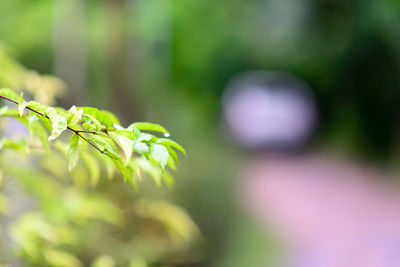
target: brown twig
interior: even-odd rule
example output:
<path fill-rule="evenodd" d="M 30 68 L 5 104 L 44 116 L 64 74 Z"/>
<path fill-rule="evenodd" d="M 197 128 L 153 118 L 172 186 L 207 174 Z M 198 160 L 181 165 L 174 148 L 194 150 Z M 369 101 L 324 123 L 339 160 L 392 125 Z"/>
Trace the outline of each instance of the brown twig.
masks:
<path fill-rule="evenodd" d="M 76 134 L 85 141 L 91 145 L 100 152 L 103 153 L 103 151 L 94 143 L 89 140 L 80 133 L 93 134 L 99 135 L 101 136 L 111 138 L 110 136 L 100 133 L 93 131 L 80 130 L 76 130 L 68 126 L 67 125 L 67 129 L 73 132 Z M 26 109 L 31 111 L 39 115 L 48 119 L 50 119 L 47 115 L 34 109 L 27 106 Z M 21 104 L 20 103 L 6 96 L 0 94 L 0 98 L 4 99 L 17 105 Z"/>

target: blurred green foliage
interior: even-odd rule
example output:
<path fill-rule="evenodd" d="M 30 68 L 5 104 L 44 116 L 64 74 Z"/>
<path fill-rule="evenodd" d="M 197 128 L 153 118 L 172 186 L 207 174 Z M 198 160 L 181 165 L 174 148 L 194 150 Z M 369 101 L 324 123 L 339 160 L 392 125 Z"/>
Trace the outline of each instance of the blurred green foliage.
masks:
<path fill-rule="evenodd" d="M 87 95 L 85 104 L 110 109 L 123 118 L 158 122 L 174 130 L 173 137 L 182 141 L 188 151 L 195 151 L 183 162 L 176 186 L 172 190 L 155 193 L 151 187 L 145 188 L 139 195 L 168 199 L 185 207 L 198 225 L 204 237 L 204 244 L 191 251 L 203 265 L 227 266 L 237 258 L 247 262 L 242 265 L 253 266 L 248 258 L 262 242 L 271 243 L 252 233 L 247 228 L 249 223 L 236 219 L 243 215 L 235 209 L 234 183 L 243 158 L 228 142 L 220 126 L 220 105 L 223 89 L 230 79 L 245 70 L 285 70 L 302 78 L 313 88 L 320 114 L 320 124 L 313 144 L 333 145 L 358 156 L 389 161 L 398 148 L 397 124 L 399 116 L 398 103 L 400 96 L 400 58 L 399 1 L 391 0 L 372 1 L 318 0 L 307 1 L 269 0 L 196 1 L 192 0 L 156 1 L 141 0 L 131 1 L 93 0 L 69 1 L 83 3 L 83 24 L 77 27 L 84 31 L 83 50 L 86 56 L 87 87 L 76 93 L 73 88 L 67 88 L 65 98 L 58 97 L 62 105 L 72 104 L 71 94 Z M 56 43 L 53 39 L 61 18 L 54 15 L 57 8 L 51 0 L 30 1 L 26 0 L 0 0 L 0 36 L 10 54 L 24 65 L 41 73 L 52 73 L 58 58 Z M 98 194 L 116 199 L 119 207 L 129 207 L 131 223 L 137 220 L 130 208 L 139 196 L 133 196 L 117 185 L 107 188 L 99 184 Z M 78 15 L 65 10 L 66 21 L 75 20 Z M 106 255 L 98 259 L 99 264 L 113 262 Z M 123 248 L 123 242 L 113 239 L 112 246 Z M 110 238 L 107 230 L 91 230 Z M 86 243 L 79 247 L 90 250 L 96 248 Z M 6 209 L 5 201 L 0 199 L 0 210 Z M 234 246 L 251 239 L 246 247 Z M 75 81 L 62 77 L 68 86 Z M 78 179 L 77 184 L 83 187 L 87 183 Z M 67 46 L 75 40 L 71 35 Z M 136 266 L 142 266 L 138 257 Z"/>

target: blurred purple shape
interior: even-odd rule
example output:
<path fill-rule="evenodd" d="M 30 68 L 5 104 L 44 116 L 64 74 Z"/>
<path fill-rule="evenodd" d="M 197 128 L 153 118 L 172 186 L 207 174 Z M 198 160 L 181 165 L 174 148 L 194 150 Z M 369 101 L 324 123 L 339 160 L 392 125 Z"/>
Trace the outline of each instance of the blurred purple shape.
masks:
<path fill-rule="evenodd" d="M 314 128 L 316 120 L 316 110 L 314 101 L 309 88 L 303 83 L 289 74 L 281 72 L 264 72 L 260 71 L 246 73 L 234 78 L 227 87 L 224 96 L 224 113 L 227 125 L 235 140 L 240 144 L 248 148 L 271 147 L 296 147 L 303 144 Z"/>

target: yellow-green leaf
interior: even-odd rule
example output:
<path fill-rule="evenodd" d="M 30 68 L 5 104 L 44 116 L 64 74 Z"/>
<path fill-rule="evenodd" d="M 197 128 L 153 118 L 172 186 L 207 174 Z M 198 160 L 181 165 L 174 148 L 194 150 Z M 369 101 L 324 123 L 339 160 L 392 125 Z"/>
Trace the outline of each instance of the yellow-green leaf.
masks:
<path fill-rule="evenodd" d="M 78 145 L 80 141 L 79 135 L 73 134 L 70 139 L 68 148 L 67 152 L 68 162 L 68 167 L 69 171 L 73 170 L 75 167 L 78 161 L 79 156 L 78 149 Z"/>
<path fill-rule="evenodd" d="M 18 101 L 19 99 L 19 98 L 18 94 L 14 91 L 10 89 L 6 88 L 2 88 L 1 90 L 0 88 L 0 95 L 6 96 L 7 97 L 15 101 Z"/>
<path fill-rule="evenodd" d="M 144 122 L 135 122 L 137 123 L 132 123 L 132 124 L 128 126 L 128 129 L 132 130 L 135 128 L 140 129 L 138 130 L 151 131 L 160 132 L 164 134 L 164 135 L 168 137 L 169 136 L 169 132 L 163 127 L 161 125 L 152 123 Z"/>
<path fill-rule="evenodd" d="M 169 153 L 166 147 L 162 145 L 153 143 L 151 146 L 151 155 L 160 165 L 162 169 L 163 170 L 164 170 L 166 165 L 167 165 L 169 157 Z"/>
<path fill-rule="evenodd" d="M 20 117 L 24 116 L 23 115 L 24 109 L 25 109 L 27 105 L 27 101 L 26 103 L 23 97 L 23 93 L 21 93 L 19 97 L 19 100 L 18 109 Z"/>
<path fill-rule="evenodd" d="M 77 109 L 75 105 L 71 107 L 67 113 L 66 117 L 67 123 L 70 126 L 76 125 L 81 119 L 83 114 L 83 110 L 81 109 Z"/>
<path fill-rule="evenodd" d="M 56 139 L 61 133 L 67 129 L 67 121 L 63 116 L 59 115 L 55 109 L 51 107 L 48 107 L 46 110 L 46 114 L 50 120 L 51 122 L 51 136 L 49 136 L 48 140 L 50 141 Z"/>
<path fill-rule="evenodd" d="M 92 187 L 95 187 L 97 185 L 100 175 L 100 169 L 99 165 L 97 161 L 91 154 L 86 151 L 81 151 L 80 155 L 83 161 L 86 165 L 88 169 L 90 176 L 90 183 Z"/>
<path fill-rule="evenodd" d="M 156 143 L 161 144 L 165 146 L 170 146 L 175 148 L 179 150 L 184 154 L 186 155 L 186 151 L 185 150 L 181 145 L 174 141 L 170 139 L 165 138 L 161 138 L 157 140 Z"/>

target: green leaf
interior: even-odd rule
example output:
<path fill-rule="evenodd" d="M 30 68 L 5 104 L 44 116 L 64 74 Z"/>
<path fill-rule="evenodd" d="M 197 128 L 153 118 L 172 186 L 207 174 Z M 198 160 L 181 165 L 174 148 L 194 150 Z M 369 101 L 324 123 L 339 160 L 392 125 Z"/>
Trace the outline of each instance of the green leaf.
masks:
<path fill-rule="evenodd" d="M 83 117 L 84 117 L 86 121 L 93 123 L 94 126 L 97 131 L 101 130 L 103 127 L 103 126 L 99 120 L 94 116 L 89 114 L 83 113 Z"/>
<path fill-rule="evenodd" d="M 83 110 L 81 109 L 77 109 L 75 105 L 71 107 L 67 113 L 66 117 L 67 123 L 70 126 L 76 125 L 81 119 L 83 114 Z"/>
<path fill-rule="evenodd" d="M 135 142 L 133 145 L 133 147 L 134 151 L 135 151 L 140 154 L 144 154 L 149 152 L 149 150 L 148 145 L 142 142 Z"/>
<path fill-rule="evenodd" d="M 37 136 L 41 142 L 45 150 L 47 155 L 51 154 L 50 153 L 50 149 L 48 141 L 48 136 L 47 132 L 40 122 L 38 116 L 31 112 L 30 114 L 31 114 L 29 118 L 29 130 Z"/>
<path fill-rule="evenodd" d="M 25 109 L 27 105 L 27 101 L 26 103 L 23 97 L 23 95 L 22 91 L 19 97 L 19 100 L 18 109 L 20 117 L 24 116 L 23 115 L 24 109 Z"/>
<path fill-rule="evenodd" d="M 83 161 L 86 165 L 89 171 L 90 175 L 90 183 L 92 187 L 95 187 L 97 185 L 100 175 L 100 169 L 99 165 L 97 161 L 91 154 L 86 151 L 81 151 L 80 155 Z"/>
<path fill-rule="evenodd" d="M 168 162 L 168 164 L 167 164 L 172 170 L 176 170 L 176 165 L 174 159 L 171 157 L 169 157 Z"/>
<path fill-rule="evenodd" d="M 161 125 L 152 123 L 144 122 L 135 122 L 137 123 L 132 123 L 132 124 L 128 126 L 128 129 L 132 130 L 135 128 L 140 129 L 138 130 L 151 131 L 160 132 L 164 134 L 165 136 L 169 136 L 170 135 L 168 131 L 163 127 Z"/>
<path fill-rule="evenodd" d="M 13 100 L 18 102 L 19 98 L 18 94 L 14 91 L 10 89 L 6 88 L 2 88 L 1 90 L 0 88 L 0 95 L 6 96 L 7 97 Z"/>
<path fill-rule="evenodd" d="M 83 113 L 91 115 L 97 117 L 98 115 L 99 110 L 97 108 L 89 107 L 80 107 L 83 111 Z"/>
<path fill-rule="evenodd" d="M 143 155 L 147 158 L 148 158 L 148 155 L 149 149 L 147 144 L 141 141 L 149 141 L 152 139 L 152 135 L 148 134 L 142 133 L 135 127 L 134 129 L 133 127 L 134 136 L 134 140 L 132 145 L 135 152 L 136 152 Z"/>
<path fill-rule="evenodd" d="M 43 105 L 35 101 L 30 101 L 27 103 L 27 107 L 31 108 L 41 113 L 45 114 L 48 107 L 47 105 Z M 51 131 L 51 121 L 47 118 L 39 115 L 38 117 L 41 121 L 45 127 Z"/>
<path fill-rule="evenodd" d="M 29 107 L 39 112 L 44 114 L 45 113 L 48 106 L 46 105 L 41 104 L 35 101 L 30 101 L 27 103 L 27 107 Z"/>
<path fill-rule="evenodd" d="M 112 159 L 115 164 L 123 176 L 124 182 L 129 181 L 134 189 L 137 189 L 137 184 L 135 179 L 134 181 L 134 170 L 130 164 L 126 165 L 119 159 Z"/>
<path fill-rule="evenodd" d="M 134 140 L 135 142 L 139 142 L 143 141 L 148 142 L 152 141 L 153 139 L 155 140 L 158 138 L 152 135 L 147 133 L 143 133 L 138 129 L 135 127 L 134 126 L 133 131 L 135 135 Z"/>
<path fill-rule="evenodd" d="M 164 170 L 166 165 L 167 165 L 169 157 L 169 154 L 167 149 L 165 146 L 158 144 L 154 144 L 154 142 L 151 146 L 151 155 L 160 165 L 162 169 L 163 170 Z"/>
<path fill-rule="evenodd" d="M 142 142 L 143 141 L 147 142 L 152 141 L 152 140 L 154 136 L 150 134 L 145 133 L 141 133 L 141 134 L 137 139 L 138 142 Z"/>
<path fill-rule="evenodd" d="M 113 136 L 124 152 L 127 162 L 131 158 L 133 151 L 132 142 L 129 138 L 124 135 L 120 135 L 114 134 Z"/>
<path fill-rule="evenodd" d="M 153 164 L 149 161 L 142 157 L 140 158 L 135 159 L 134 164 L 135 164 L 142 170 L 149 175 L 154 180 L 158 187 L 159 186 L 161 185 L 161 178 L 162 174 L 160 169 L 158 166 L 158 165 Z"/>
<path fill-rule="evenodd" d="M 67 154 L 68 146 L 68 145 L 63 142 L 62 142 L 58 140 L 56 142 L 55 140 L 54 146 L 56 149 L 57 150 L 61 153 L 66 157 L 68 157 L 68 152 Z"/>
<path fill-rule="evenodd" d="M 103 165 L 106 170 L 108 179 L 111 180 L 112 180 L 115 172 L 115 166 L 113 162 L 110 158 L 110 157 L 104 154 L 97 151 L 95 151 L 95 153 L 100 160 L 102 161 Z"/>
<path fill-rule="evenodd" d="M 59 115 L 55 109 L 51 107 L 48 107 L 46 110 L 46 114 L 49 118 L 51 122 L 51 136 L 49 136 L 48 140 L 50 141 L 56 139 L 61 133 L 67 129 L 67 121 L 63 116 Z"/>
<path fill-rule="evenodd" d="M 87 139 L 94 143 L 99 147 L 102 152 L 105 152 L 106 150 L 112 153 L 113 154 L 117 154 L 118 156 L 118 149 L 117 147 L 111 138 L 105 137 L 101 136 L 103 135 L 93 134 L 89 134 L 87 137 Z"/>
<path fill-rule="evenodd" d="M 105 110 L 100 110 L 98 114 L 97 119 L 102 123 L 108 128 L 112 127 L 113 124 L 120 124 L 119 120 L 115 117 L 115 115 L 110 112 Z"/>
<path fill-rule="evenodd" d="M 176 148 L 181 151 L 185 156 L 186 154 L 186 152 L 184 148 L 176 142 L 172 140 L 165 138 L 161 138 L 157 140 L 156 143 L 161 144 L 165 146 L 170 146 Z"/>
<path fill-rule="evenodd" d="M 25 154 L 29 152 L 29 148 L 27 143 L 25 139 L 21 139 L 17 141 L 15 141 L 8 139 L 2 139 L 0 142 L 0 149 L 7 148 L 9 148 L 22 153 Z"/>
<path fill-rule="evenodd" d="M 113 124 L 120 124 L 119 120 L 110 112 L 105 110 L 99 110 L 95 108 L 89 107 L 82 107 L 84 115 L 85 114 L 87 114 L 94 117 L 100 122 L 106 126 L 106 128 L 109 128 L 113 126 Z"/>
<path fill-rule="evenodd" d="M 6 114 L 7 114 L 8 109 L 9 110 L 8 106 L 2 106 L 4 107 L 0 108 L 0 116 L 2 116 Z"/>
<path fill-rule="evenodd" d="M 179 161 L 177 154 L 171 147 L 167 146 L 166 147 L 169 153 L 170 157 L 172 157 L 172 159 L 174 159 L 177 164 L 180 164 Z"/>
<path fill-rule="evenodd" d="M 3 149 L 4 146 L 7 140 L 8 139 L 4 138 L 0 140 L 0 150 Z"/>
<path fill-rule="evenodd" d="M 124 135 L 128 138 L 132 140 L 136 139 L 135 138 L 135 133 L 129 130 L 126 130 L 122 129 L 120 130 L 116 130 L 114 133 L 118 135 Z"/>
<path fill-rule="evenodd" d="M 67 149 L 68 167 L 69 171 L 71 171 L 75 168 L 78 161 L 79 156 L 78 149 L 78 145 L 80 141 L 80 137 L 76 134 L 73 134 L 70 139 L 69 144 L 68 151 Z"/>

